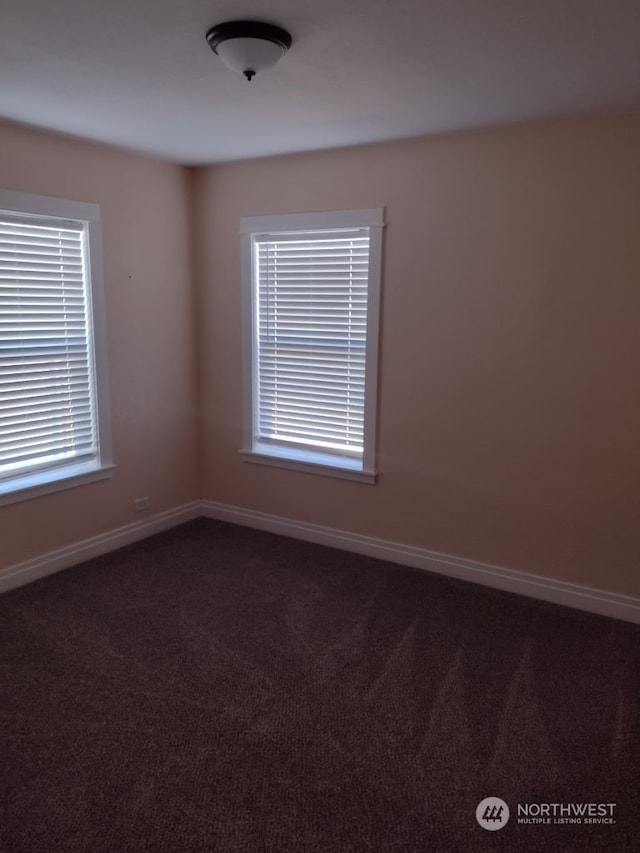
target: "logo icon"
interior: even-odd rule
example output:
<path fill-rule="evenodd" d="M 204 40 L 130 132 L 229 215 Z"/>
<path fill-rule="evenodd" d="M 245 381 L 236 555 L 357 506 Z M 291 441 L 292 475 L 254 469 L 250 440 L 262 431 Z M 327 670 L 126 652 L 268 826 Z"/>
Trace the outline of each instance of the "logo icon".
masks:
<path fill-rule="evenodd" d="M 496 797 L 489 797 L 482 800 L 478 805 L 476 809 L 476 819 L 480 826 L 489 831 L 495 831 L 504 827 L 508 821 L 510 815 L 509 808 L 505 801 Z"/>

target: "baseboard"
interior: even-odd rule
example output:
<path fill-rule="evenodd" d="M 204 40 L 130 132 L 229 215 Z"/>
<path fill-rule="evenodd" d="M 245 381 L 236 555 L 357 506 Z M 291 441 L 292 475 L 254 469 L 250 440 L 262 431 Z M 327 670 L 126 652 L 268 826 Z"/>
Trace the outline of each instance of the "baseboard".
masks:
<path fill-rule="evenodd" d="M 19 586 L 130 544 L 166 530 L 202 515 L 200 501 L 194 502 L 157 514 L 140 521 L 118 528 L 30 560 L 0 570 L 0 593 Z"/>
<path fill-rule="evenodd" d="M 469 560 L 402 544 L 233 506 L 205 500 L 192 502 L 27 561 L 0 570 L 0 593 L 143 539 L 203 515 L 207 517 L 337 548 L 550 602 L 606 616 L 640 624 L 640 599 Z"/>
<path fill-rule="evenodd" d="M 530 597 L 602 615 L 640 624 L 640 599 L 599 590 L 588 587 L 429 551 L 423 549 L 277 516 L 210 501 L 201 501 L 202 514 L 210 518 L 225 521 L 369 556 Z"/>

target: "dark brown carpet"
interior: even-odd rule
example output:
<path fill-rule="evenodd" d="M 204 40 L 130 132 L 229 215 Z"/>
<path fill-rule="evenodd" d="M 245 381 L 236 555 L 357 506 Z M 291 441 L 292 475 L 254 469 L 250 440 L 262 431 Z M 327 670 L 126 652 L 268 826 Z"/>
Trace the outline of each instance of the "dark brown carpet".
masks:
<path fill-rule="evenodd" d="M 640 631 L 635 626 L 540 603 L 325 548 L 202 519 L 0 597 L 0 850 L 4 853 L 156 853 L 281 851 L 285 853 L 427 853 L 431 851 L 640 851 Z M 616 802 L 615 825 L 517 825 L 516 803 Z M 511 821 L 498 832 L 487 832 L 475 822 L 475 806 L 486 796 L 500 796 L 511 806 Z"/>

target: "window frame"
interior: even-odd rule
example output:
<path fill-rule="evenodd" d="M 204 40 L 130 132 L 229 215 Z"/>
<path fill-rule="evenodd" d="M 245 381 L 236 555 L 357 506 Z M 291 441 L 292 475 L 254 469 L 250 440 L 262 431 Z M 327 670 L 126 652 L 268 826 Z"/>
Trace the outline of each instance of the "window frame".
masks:
<path fill-rule="evenodd" d="M 243 424 L 241 453 L 247 462 L 262 464 L 373 484 L 376 480 L 376 445 L 380 310 L 382 266 L 382 238 L 384 226 L 384 207 L 365 209 L 298 213 L 292 214 L 241 217 L 240 224 L 243 333 Z M 261 443 L 256 437 L 255 416 L 257 393 L 257 310 L 257 281 L 254 249 L 256 236 L 268 234 L 333 231 L 352 228 L 369 228 L 369 254 L 365 364 L 364 409 L 363 427 L 364 435 L 362 463 L 332 454 L 289 447 L 282 445 Z"/>
<path fill-rule="evenodd" d="M 84 462 L 72 461 L 0 479 L 0 506 L 21 501 L 110 477 L 114 468 L 112 453 L 109 383 L 100 209 L 97 204 L 62 199 L 0 189 L 0 214 L 33 216 L 41 219 L 64 220 L 82 224 L 85 241 L 87 280 L 86 284 L 89 345 L 93 353 L 97 448 L 95 458 Z"/>

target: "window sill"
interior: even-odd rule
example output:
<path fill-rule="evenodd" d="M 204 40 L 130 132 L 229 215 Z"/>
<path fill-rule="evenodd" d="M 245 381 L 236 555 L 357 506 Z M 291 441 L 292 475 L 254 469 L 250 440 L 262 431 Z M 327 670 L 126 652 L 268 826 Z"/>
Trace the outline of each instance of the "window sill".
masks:
<path fill-rule="evenodd" d="M 111 464 L 100 467 L 90 467 L 86 464 L 80 464 L 42 471 L 0 482 L 0 506 L 23 501 L 43 495 L 110 478 L 115 467 Z"/>
<path fill-rule="evenodd" d="M 251 450 L 241 450 L 240 452 L 246 462 L 271 466 L 320 475 L 372 484 L 376 483 L 376 472 L 356 468 L 337 466 L 328 461 L 312 461 L 308 458 L 294 458 L 281 452 L 268 453 Z M 298 457 L 302 457 L 307 454 L 300 453 Z"/>

